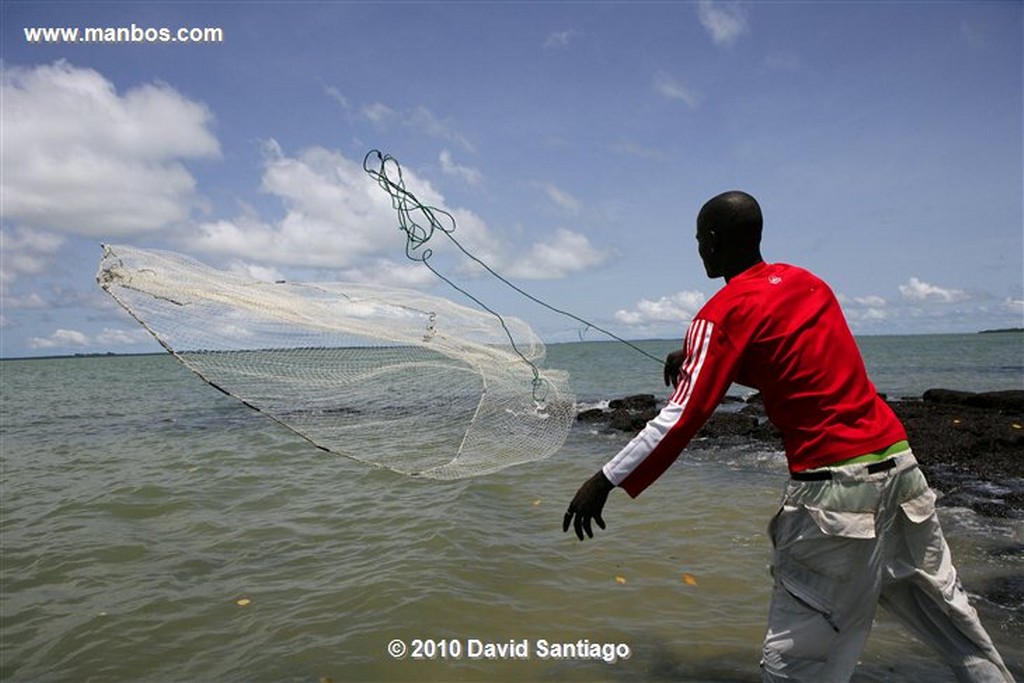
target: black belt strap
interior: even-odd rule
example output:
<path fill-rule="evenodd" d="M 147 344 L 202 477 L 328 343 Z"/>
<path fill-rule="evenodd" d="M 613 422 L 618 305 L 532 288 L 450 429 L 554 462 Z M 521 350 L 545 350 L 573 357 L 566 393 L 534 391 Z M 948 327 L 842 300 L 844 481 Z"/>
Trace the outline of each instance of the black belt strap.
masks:
<path fill-rule="evenodd" d="M 829 480 L 833 479 L 833 474 L 831 470 L 825 469 L 824 470 L 800 472 L 795 472 L 791 473 L 791 478 L 800 481 L 814 481 Z M 887 471 L 897 466 L 897 462 L 895 458 L 889 458 L 885 460 L 868 464 L 866 469 L 869 474 L 872 474 Z"/>

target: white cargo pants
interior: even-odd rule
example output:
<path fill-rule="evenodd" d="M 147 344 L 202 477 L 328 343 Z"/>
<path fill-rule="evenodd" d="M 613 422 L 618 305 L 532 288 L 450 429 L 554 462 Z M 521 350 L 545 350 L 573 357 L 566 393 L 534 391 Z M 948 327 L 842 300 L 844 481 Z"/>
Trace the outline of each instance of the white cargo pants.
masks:
<path fill-rule="evenodd" d="M 959 681 L 1013 681 L 961 586 L 935 512 L 935 497 L 910 450 L 894 456 L 895 465 L 885 471 L 863 464 L 827 468 L 832 478 L 818 481 L 790 481 L 781 507 L 768 528 L 775 548 L 772 569 L 775 583 L 763 652 L 762 673 L 764 681 L 796 680 L 811 683 L 847 682 L 850 678 L 866 641 L 879 603 L 903 622 L 918 638 L 934 647 L 952 669 Z"/>

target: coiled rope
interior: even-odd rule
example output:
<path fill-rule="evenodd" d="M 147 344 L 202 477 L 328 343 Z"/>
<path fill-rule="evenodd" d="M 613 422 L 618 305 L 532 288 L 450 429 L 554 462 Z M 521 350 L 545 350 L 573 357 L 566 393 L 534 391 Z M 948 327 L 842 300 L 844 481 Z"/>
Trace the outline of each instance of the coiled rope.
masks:
<path fill-rule="evenodd" d="M 522 289 L 499 273 L 464 247 L 454 235 L 456 224 L 454 217 L 447 211 L 420 202 L 412 192 L 406 188 L 400 163 L 394 157 L 374 149 L 365 154 L 363 165 L 364 170 L 390 196 L 392 205 L 398 215 L 398 227 L 406 236 L 406 256 L 425 265 L 437 277 L 497 318 L 509 339 L 513 350 L 533 370 L 535 399 L 544 382 L 536 366 L 519 350 L 513 337 L 502 316 L 440 272 L 430 262 L 432 251 L 427 245 L 436 233 L 441 233 L 468 258 L 480 266 L 492 276 L 522 296 L 555 313 L 576 321 L 625 345 L 661 365 L 661 360 L 627 340 L 573 313 L 556 307 Z"/>

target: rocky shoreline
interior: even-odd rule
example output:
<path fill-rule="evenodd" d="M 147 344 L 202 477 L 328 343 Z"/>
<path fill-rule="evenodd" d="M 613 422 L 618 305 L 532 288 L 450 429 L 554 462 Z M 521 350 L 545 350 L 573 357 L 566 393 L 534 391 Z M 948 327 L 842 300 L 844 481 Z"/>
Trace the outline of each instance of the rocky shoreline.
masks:
<path fill-rule="evenodd" d="M 1024 519 L 1024 390 L 973 393 L 944 389 L 930 389 L 920 398 L 886 399 L 906 426 L 914 452 L 931 484 L 943 494 L 939 504 L 971 508 L 982 515 Z M 771 448 L 782 449 L 781 437 L 765 416 L 759 397 L 755 395 L 745 401 L 730 398 L 699 432 L 696 438 L 714 442 L 724 439 L 761 442 Z M 577 417 L 578 421 L 600 425 L 609 430 L 636 432 L 659 412 L 661 405 L 653 395 L 637 395 L 611 401 L 607 409 L 600 408 L 583 411 Z"/>

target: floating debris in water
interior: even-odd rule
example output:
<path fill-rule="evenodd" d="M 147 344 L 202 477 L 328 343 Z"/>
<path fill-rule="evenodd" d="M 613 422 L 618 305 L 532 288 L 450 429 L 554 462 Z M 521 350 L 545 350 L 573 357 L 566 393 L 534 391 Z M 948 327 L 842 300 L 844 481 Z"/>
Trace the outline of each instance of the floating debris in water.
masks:
<path fill-rule="evenodd" d="M 615 581 L 620 584 L 624 585 L 626 582 L 626 578 L 620 575 L 615 577 Z"/>
<path fill-rule="evenodd" d="M 682 573 L 682 580 L 685 584 L 693 586 L 697 586 L 697 580 L 692 574 L 688 573 Z"/>
<path fill-rule="evenodd" d="M 250 598 L 243 596 L 236 600 L 236 605 L 243 607 L 248 606 L 251 602 Z"/>

